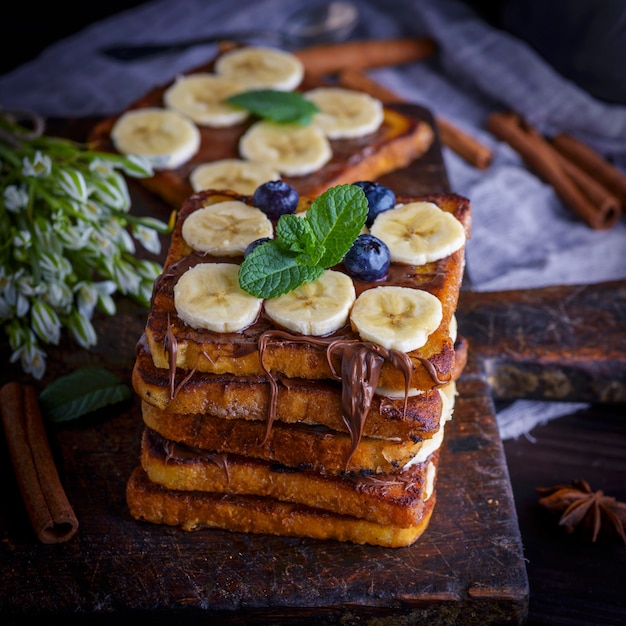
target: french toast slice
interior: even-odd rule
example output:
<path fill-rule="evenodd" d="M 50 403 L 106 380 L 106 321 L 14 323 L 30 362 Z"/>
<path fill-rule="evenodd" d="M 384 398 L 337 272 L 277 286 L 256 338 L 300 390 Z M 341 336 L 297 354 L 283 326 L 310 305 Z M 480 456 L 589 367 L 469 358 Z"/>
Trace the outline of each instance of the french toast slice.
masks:
<path fill-rule="evenodd" d="M 330 140 L 332 155 L 330 161 L 315 172 L 302 176 L 282 176 L 284 180 L 298 190 L 301 195 L 316 197 L 330 187 L 359 180 L 374 180 L 392 171 L 403 168 L 424 154 L 430 147 L 434 139 L 434 131 L 429 123 L 390 105 L 385 105 L 383 111 L 383 121 L 379 129 L 362 137 Z M 153 176 L 140 179 L 138 183 L 170 204 L 177 208 L 194 192 L 190 182 L 190 174 L 199 165 L 226 159 L 240 158 L 239 149 L 239 140 L 253 122 L 254 118 L 242 123 L 223 128 L 197 127 L 200 132 L 200 147 L 194 156 L 175 169 L 156 170 Z M 110 135 L 116 122 L 123 112 L 105 119 L 94 126 L 89 137 L 90 143 L 100 150 L 116 152 Z M 128 107 L 125 111 L 152 107 L 164 107 L 164 92 L 172 85 L 171 81 L 153 89 Z M 298 91 L 304 91 L 320 86 L 319 78 L 305 75 Z M 212 72 L 217 58 L 190 71 L 186 74 Z"/>
<path fill-rule="evenodd" d="M 437 468 L 439 451 L 435 450 L 423 462 L 414 464 L 408 469 L 390 474 L 348 473 L 338 475 L 290 467 L 267 461 L 236 455 L 219 453 L 187 446 L 165 439 L 150 429 L 144 429 L 141 451 L 141 464 L 151 481 L 169 489 L 187 491 L 203 491 L 236 495 L 257 495 L 305 505 L 339 514 L 348 515 L 378 523 L 404 527 L 420 522 L 425 496 L 433 491 Z"/>
<path fill-rule="evenodd" d="M 291 467 L 312 469 L 336 474 L 346 471 L 366 471 L 380 473 L 395 471 L 432 447 L 440 445 L 443 434 L 443 422 L 437 432 L 428 439 L 418 441 L 362 437 L 357 441 L 348 434 L 331 430 L 322 426 L 298 424 L 274 423 L 270 429 L 264 422 L 234 419 L 224 419 L 202 414 L 181 414 L 169 413 L 142 402 L 142 416 L 145 425 L 165 438 L 198 448 L 210 449 L 220 453 L 227 452 L 280 463 Z"/>
<path fill-rule="evenodd" d="M 182 225 L 187 217 L 204 206 L 234 199 L 250 203 L 250 199 L 228 191 L 205 191 L 193 195 L 185 201 L 179 212 L 162 274 L 156 281 L 145 331 L 145 342 L 157 368 L 168 369 L 174 366 L 183 370 L 242 376 L 265 375 L 268 371 L 289 378 L 334 379 L 334 371 L 341 371 L 340 355 L 328 358 L 327 351 L 331 342 L 355 342 L 361 339 L 348 323 L 327 337 L 298 336 L 282 332 L 262 312 L 257 321 L 239 333 L 218 333 L 193 329 L 178 318 L 173 296 L 175 283 L 186 270 L 199 263 L 220 262 L 223 258 L 198 253 L 191 249 L 182 236 Z M 383 284 L 403 286 L 426 291 L 438 298 L 442 305 L 442 320 L 438 328 L 431 334 L 423 347 L 408 353 L 411 363 L 408 386 L 424 391 L 441 386 L 452 379 L 455 359 L 454 342 L 450 332 L 464 270 L 465 259 L 464 246 L 443 259 L 418 266 L 392 262 L 387 280 L 370 283 L 353 280 L 357 294 L 369 288 Z M 460 221 L 468 236 L 471 225 L 469 200 L 455 194 L 436 194 L 417 198 L 397 197 L 398 203 L 422 200 L 434 203 Z M 382 363 L 379 386 L 399 391 L 406 389 L 405 374 L 390 361 Z M 311 198 L 302 198 L 298 211 L 305 211 L 312 202 Z M 258 345 L 263 336 L 268 337 L 262 356 Z M 228 257 L 228 262 L 241 262 L 242 257 Z M 175 364 L 169 359 L 175 352 Z M 333 269 L 342 271 L 341 263 Z"/>
<path fill-rule="evenodd" d="M 135 519 L 154 523 L 180 527 L 188 531 L 204 528 L 222 529 L 235 532 L 265 534 L 367 544 L 391 548 L 410 546 L 421 536 L 428 526 L 436 501 L 436 491 L 423 504 L 420 520 L 408 527 L 380 524 L 352 516 L 338 514 L 298 504 L 279 501 L 271 498 L 252 495 L 235 495 L 196 491 L 187 491 L 168 489 L 151 481 L 140 465 L 133 472 L 127 484 L 126 497 L 130 513 Z"/>
<path fill-rule="evenodd" d="M 157 368 L 143 344 L 139 344 L 132 374 L 133 389 L 143 401 L 161 410 L 177 413 L 202 413 L 224 418 L 267 421 L 271 410 L 271 386 L 267 377 L 222 375 L 195 372 L 189 377 L 186 372 L 180 372 L 171 379 L 168 370 Z M 405 402 L 403 398 L 390 398 L 375 393 L 368 408 L 362 431 L 363 436 L 387 438 L 411 439 L 428 438 L 437 431 L 442 410 L 442 388 L 410 395 Z M 279 377 L 276 381 L 277 387 L 273 419 L 279 422 L 317 424 L 341 432 L 350 432 L 342 413 L 341 386 L 337 381 L 317 381 Z M 456 354 L 453 381 L 457 380 L 466 361 L 467 341 L 460 337 L 455 348 Z"/>

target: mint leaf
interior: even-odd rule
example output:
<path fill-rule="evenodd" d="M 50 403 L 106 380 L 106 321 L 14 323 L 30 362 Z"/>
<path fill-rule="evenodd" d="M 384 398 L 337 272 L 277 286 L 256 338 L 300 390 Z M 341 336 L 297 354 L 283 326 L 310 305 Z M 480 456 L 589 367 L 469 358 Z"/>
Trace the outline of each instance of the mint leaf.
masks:
<path fill-rule="evenodd" d="M 58 423 L 75 419 L 111 404 L 116 404 L 131 397 L 131 391 L 129 387 L 121 382 L 113 373 L 101 368 L 82 368 L 70 374 L 57 379 L 45 388 L 40 395 L 40 402 L 42 411 L 50 421 Z"/>
<path fill-rule="evenodd" d="M 362 189 L 355 185 L 344 184 L 336 186 L 328 190 L 315 200 L 307 211 L 306 218 L 309 222 L 319 243 L 324 246 L 324 253 L 318 262 L 326 268 L 331 267 L 341 261 L 363 228 L 368 212 L 368 206 L 367 199 Z"/>
<path fill-rule="evenodd" d="M 278 240 L 272 240 L 256 247 L 243 261 L 239 270 L 239 283 L 242 289 L 254 296 L 261 298 L 272 298 L 291 291 L 301 284 L 315 280 L 322 274 L 324 268 L 316 265 L 299 265 L 296 257 L 283 250 Z"/>
<path fill-rule="evenodd" d="M 314 114 L 319 110 L 315 104 L 307 99 L 300 93 L 295 91 L 289 92 L 267 89 L 258 89 L 239 93 L 229 97 L 227 101 L 236 106 L 242 108 L 259 117 L 281 123 L 294 123 L 305 125 L 310 123 Z"/>
<path fill-rule="evenodd" d="M 367 217 L 368 201 L 360 186 L 345 184 L 330 188 L 312 203 L 303 217 L 291 214 L 281 216 L 276 226 L 275 239 L 261 244 L 245 257 L 239 269 L 239 285 L 245 291 L 258 298 L 272 298 L 289 292 L 303 284 L 319 278 L 324 270 L 339 263 L 360 233 Z"/>
<path fill-rule="evenodd" d="M 276 227 L 276 238 L 282 248 L 297 255 L 297 260 L 298 264 L 307 265 L 317 265 L 324 252 L 324 247 L 320 245 L 308 221 L 307 220 L 292 214 L 284 214 L 279 220 Z"/>

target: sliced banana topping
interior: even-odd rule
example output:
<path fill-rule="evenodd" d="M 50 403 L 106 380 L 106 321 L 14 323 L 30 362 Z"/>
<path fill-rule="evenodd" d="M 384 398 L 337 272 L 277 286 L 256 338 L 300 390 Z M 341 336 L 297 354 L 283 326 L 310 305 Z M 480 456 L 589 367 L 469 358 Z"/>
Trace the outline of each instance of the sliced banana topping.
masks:
<path fill-rule="evenodd" d="M 206 329 L 216 332 L 239 332 L 255 322 L 261 310 L 262 300 L 248 294 L 239 287 L 238 277 L 239 265 L 227 263 L 201 263 L 186 271 L 180 278 L 174 288 L 174 302 L 179 317 L 186 323 L 196 329 Z"/>
<path fill-rule="evenodd" d="M 233 256 L 243 254 L 247 246 L 253 241 L 260 238 L 273 236 L 273 226 L 268 217 L 259 209 L 236 200 L 230 200 L 209 205 L 199 209 L 190 214 L 184 222 L 182 228 L 182 235 L 187 244 L 192 248 L 197 251 L 217 256 Z"/>
<path fill-rule="evenodd" d="M 259 121 L 252 125 L 241 138 L 239 144 L 239 150 L 242 157 L 248 160 L 265 163 L 277 169 L 284 176 L 303 176 L 315 172 L 328 162 L 332 156 L 332 152 L 328 139 L 320 129 L 313 125 L 305 126 L 294 124 L 281 124 L 269 121 Z"/>
<path fill-rule="evenodd" d="M 120 153 L 140 155 L 148 158 L 156 169 L 174 169 L 188 160 L 198 151 L 200 144 L 200 133 L 196 125 L 188 118 L 177 111 L 155 107 L 130 110 L 121 115 L 113 126 L 111 133 L 111 138 L 115 147 Z"/>
<path fill-rule="evenodd" d="M 248 116 L 248 112 L 227 102 L 227 98 L 246 89 L 238 82 L 211 73 L 197 73 L 179 76 L 173 84 L 165 92 L 163 97 L 165 105 L 182 113 L 199 125 L 219 128 L 230 126 L 243 122 Z"/>
<path fill-rule="evenodd" d="M 391 261 L 419 265 L 439 260 L 458 250 L 464 245 L 466 238 L 463 226 L 452 214 L 442 210 L 435 203 L 419 201 L 405 204 L 379 214 L 370 228 L 370 233 L 385 242 L 390 249 Z"/>
<path fill-rule="evenodd" d="M 274 322 L 291 331 L 307 335 L 322 336 L 331 333 L 340 328 L 346 323 L 351 307 L 356 299 L 355 290 L 351 279 L 345 274 L 332 270 L 325 270 L 321 277 L 314 281 L 303 285 L 288 293 L 275 298 L 265 299 L 265 312 Z"/>
<path fill-rule="evenodd" d="M 398 286 L 380 286 L 363 291 L 356 300 L 350 314 L 350 320 L 353 327 L 363 340 L 371 341 L 385 348 L 408 352 L 418 349 L 425 344 L 430 334 L 438 328 L 442 319 L 442 304 L 436 297 L 426 291 Z"/>
<path fill-rule="evenodd" d="M 232 190 L 243 195 L 252 195 L 258 186 L 268 181 L 280 179 L 280 173 L 274 168 L 266 164 L 239 159 L 224 159 L 218 161 L 202 164 L 196 167 L 190 174 L 190 183 L 195 192 L 207 189 Z"/>
<path fill-rule="evenodd" d="M 383 122 L 383 106 L 381 101 L 365 93 L 338 87 L 321 87 L 306 92 L 305 97 L 316 105 L 320 111 L 313 116 L 313 123 L 320 127 L 330 139 L 353 138 L 364 136 L 377 130 Z"/>
<path fill-rule="evenodd" d="M 261 46 L 249 46 L 244 48 L 232 50 L 221 55 L 215 63 L 215 73 L 245 85 L 247 89 L 272 89 L 286 91 L 291 91 L 299 86 L 304 76 L 304 66 L 296 56 L 288 52 Z"/>

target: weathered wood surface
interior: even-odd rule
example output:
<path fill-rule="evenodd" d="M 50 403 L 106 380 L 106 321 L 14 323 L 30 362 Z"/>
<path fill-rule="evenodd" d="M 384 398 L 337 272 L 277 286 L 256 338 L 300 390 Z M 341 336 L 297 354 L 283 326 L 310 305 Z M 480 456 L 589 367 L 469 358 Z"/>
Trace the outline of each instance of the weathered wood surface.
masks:
<path fill-rule="evenodd" d="M 519 398 L 582 402 L 626 402 L 626 280 L 595 284 L 548 287 L 542 289 L 487 293 L 481 293 L 465 290 L 461 294 L 457 315 L 459 327 L 470 342 L 474 351 L 484 364 L 490 389 L 495 399 Z"/>
<path fill-rule="evenodd" d="M 0 587 L 0 617 L 3 624 L 23 622 L 34 617 L 60 616 L 69 620 L 110 623 L 123 616 L 150 617 L 152 623 L 184 619 L 189 623 L 213 620 L 233 624 L 268 623 L 360 624 L 379 619 L 379 623 L 495 624 L 523 622 L 528 607 L 528 584 L 512 492 L 482 361 L 472 357 L 459 385 L 460 394 L 455 416 L 448 429 L 440 466 L 437 504 L 429 529 L 413 547 L 394 550 L 318 541 L 235 534 L 222 531 L 183 532 L 177 529 L 139 523 L 129 517 L 125 502 L 125 483 L 138 460 L 142 424 L 138 400 L 76 422 L 49 429 L 58 469 L 81 525 L 76 536 L 66 544 L 43 546 L 34 538 L 13 480 L 0 482 L 0 559 L 3 583 Z M 122 299 L 116 317 L 96 320 L 101 343 L 91 352 L 77 350 L 66 338 L 50 355 L 48 372 L 41 386 L 59 375 L 85 365 L 103 365 L 129 382 L 135 347 L 147 313 Z M 412 195 L 449 189 L 438 141 L 416 167 L 384 179 L 387 183 Z M 131 185 L 135 209 L 167 218 L 169 210 L 135 184 Z M 22 377 L 16 369 L 3 369 L 0 382 Z M 2 472 L 10 478 L 12 470 L 6 454 L 2 455 Z"/>

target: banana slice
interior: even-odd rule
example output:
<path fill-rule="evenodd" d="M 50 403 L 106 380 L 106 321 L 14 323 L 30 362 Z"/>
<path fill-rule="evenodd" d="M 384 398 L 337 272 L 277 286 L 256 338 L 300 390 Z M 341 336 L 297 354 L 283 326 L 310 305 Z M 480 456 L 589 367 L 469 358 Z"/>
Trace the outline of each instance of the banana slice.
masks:
<path fill-rule="evenodd" d="M 381 101 L 365 93 L 338 87 L 321 87 L 306 92 L 305 97 L 316 105 L 320 111 L 313 116 L 313 123 L 320 127 L 327 136 L 331 139 L 352 138 L 361 137 L 377 130 L 383 122 L 383 106 Z"/>
<path fill-rule="evenodd" d="M 184 222 L 182 228 L 182 237 L 190 247 L 197 251 L 217 256 L 234 256 L 243 254 L 249 244 L 259 238 L 273 236 L 273 226 L 268 217 L 259 209 L 236 200 L 230 200 L 209 205 L 199 209 L 190 214 Z"/>
<path fill-rule="evenodd" d="M 179 317 L 187 324 L 197 329 L 206 329 L 216 332 L 239 332 L 255 322 L 261 310 L 262 300 L 248 294 L 239 287 L 238 277 L 239 265 L 226 263 L 201 263 L 187 270 L 180 278 L 174 288 L 174 302 Z"/>
<path fill-rule="evenodd" d="M 200 144 L 200 133 L 197 127 L 189 118 L 174 110 L 164 109 L 154 107 L 133 110 L 126 112 L 120 116 L 114 125 L 111 132 L 111 138 L 116 149 L 119 153 L 140 155 L 148 158 L 156 169 L 174 169 L 186 162 L 198 151 Z"/>
<path fill-rule="evenodd" d="M 214 74 L 206 73 L 191 74 L 179 76 L 173 84 L 164 93 L 163 97 L 165 105 L 182 113 L 199 125 L 217 128 L 231 126 L 245 121 L 250 114 L 245 110 L 234 106 L 227 102 L 227 98 L 247 89 L 237 82 Z"/>
<path fill-rule="evenodd" d="M 313 125 L 303 126 L 295 124 L 281 124 L 269 121 L 259 121 L 252 125 L 241 138 L 239 144 L 239 151 L 243 158 L 254 161 L 266 163 L 275 168 L 284 176 L 303 176 L 315 172 L 328 162 L 332 156 L 332 151 L 328 139 L 320 129 Z"/>
<path fill-rule="evenodd" d="M 440 209 L 436 204 L 429 202 L 411 202 L 381 213 L 377 217 L 370 229 L 371 234 L 385 242 L 390 249 L 391 261 L 416 265 L 420 265 L 441 259 L 460 249 L 465 244 L 466 236 L 462 225 L 453 215 Z"/>
<path fill-rule="evenodd" d="M 405 392 L 404 388 L 400 389 L 396 389 L 388 387 L 379 386 L 376 390 L 376 394 L 392 399 L 403 399 L 405 396 Z M 453 343 L 456 341 L 458 334 L 458 324 L 456 316 L 452 315 L 449 327 L 449 333 Z M 409 388 L 407 396 L 410 397 L 423 394 L 425 391 L 414 388 Z M 448 387 L 452 384 L 449 382 Z"/>
<path fill-rule="evenodd" d="M 299 86 L 304 76 L 304 67 L 301 61 L 294 55 L 286 51 L 260 46 L 248 46 L 248 47 L 232 50 L 221 55 L 217 60 L 214 67 L 217 74 L 244 85 L 249 89 L 272 89 L 284 91 L 290 91 Z"/>
<path fill-rule="evenodd" d="M 356 296 L 354 286 L 350 277 L 340 272 L 333 270 L 325 270 L 317 280 L 302 285 L 289 293 L 273 298 L 265 300 L 265 312 L 274 322 L 289 330 L 306 335 L 319 336 L 329 334 L 342 327 L 346 322 Z"/>
<path fill-rule="evenodd" d="M 349 317 L 353 327 L 363 340 L 371 341 L 385 348 L 408 352 L 418 349 L 425 344 L 430 334 L 438 328 L 442 319 L 442 304 L 436 297 L 426 291 L 398 286 L 380 286 L 363 291 L 354 303 Z"/>
<path fill-rule="evenodd" d="M 190 174 L 190 183 L 195 192 L 207 189 L 225 190 L 230 189 L 244 195 L 252 195 L 258 186 L 266 182 L 280 179 L 280 173 L 272 167 L 263 163 L 254 162 L 241 159 L 224 159 L 215 162 L 202 164 L 196 167 Z"/>

